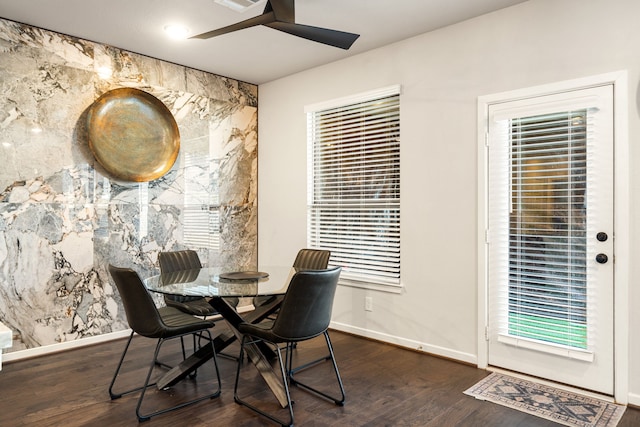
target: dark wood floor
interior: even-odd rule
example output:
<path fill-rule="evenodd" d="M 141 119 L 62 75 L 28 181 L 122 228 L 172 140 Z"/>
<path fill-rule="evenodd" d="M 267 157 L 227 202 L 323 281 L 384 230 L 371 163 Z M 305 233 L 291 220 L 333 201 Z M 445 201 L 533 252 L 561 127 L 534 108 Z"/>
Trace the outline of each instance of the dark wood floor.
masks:
<path fill-rule="evenodd" d="M 485 376 L 486 372 L 467 365 L 332 331 L 332 339 L 347 394 L 345 407 L 339 407 L 296 388 L 292 390 L 297 425 L 312 426 L 510 426 L 553 426 L 557 424 L 491 403 L 479 401 L 463 394 L 466 389 Z M 5 363 L 0 374 L 0 426 L 134 426 L 138 424 L 134 412 L 137 395 L 130 395 L 111 402 L 107 390 L 112 374 L 124 345 L 124 339 L 32 359 Z M 273 425 L 233 402 L 233 387 L 236 363 L 230 359 L 218 358 L 224 387 L 220 397 L 153 418 L 141 426 L 252 426 Z M 149 390 L 149 405 L 173 401 L 194 392 L 195 384 L 200 392 L 212 385 L 213 370 L 202 368 L 196 381 L 186 380 L 169 391 L 157 391 L 154 387 Z M 126 364 L 123 380 L 134 379 L 141 382 L 154 344 L 153 340 L 137 337 L 131 347 L 132 361 Z M 309 360 L 327 351 L 321 338 L 301 344 L 297 349 L 300 360 Z M 330 386 L 335 383 L 326 363 L 307 371 L 305 375 L 319 378 L 318 384 Z M 629 408 L 618 426 L 627 427 L 640 426 L 640 410 Z M 165 360 L 170 361 L 178 346 L 164 348 Z M 261 388 L 261 381 L 257 377 L 247 385 Z M 248 389 L 246 393 L 261 398 L 270 397 Z M 245 363 L 246 372 L 250 374 L 256 369 Z"/>

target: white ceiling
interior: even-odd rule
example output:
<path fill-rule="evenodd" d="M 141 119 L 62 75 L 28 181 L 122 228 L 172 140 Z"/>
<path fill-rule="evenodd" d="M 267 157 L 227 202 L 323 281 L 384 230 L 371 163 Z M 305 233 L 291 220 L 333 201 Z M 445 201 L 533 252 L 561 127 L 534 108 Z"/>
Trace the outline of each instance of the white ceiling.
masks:
<path fill-rule="evenodd" d="M 316 26 L 360 34 L 360 37 L 348 51 L 299 38 L 262 26 L 246 29 L 207 40 L 173 40 L 168 38 L 162 29 L 167 25 L 176 23 L 188 26 L 194 35 L 235 23 L 262 13 L 265 2 L 240 13 L 209 0 L 0 0 L 0 17 L 108 45 L 201 70 L 255 84 L 259 84 L 363 52 L 525 1 L 521 0 L 296 0 L 296 23 Z"/>

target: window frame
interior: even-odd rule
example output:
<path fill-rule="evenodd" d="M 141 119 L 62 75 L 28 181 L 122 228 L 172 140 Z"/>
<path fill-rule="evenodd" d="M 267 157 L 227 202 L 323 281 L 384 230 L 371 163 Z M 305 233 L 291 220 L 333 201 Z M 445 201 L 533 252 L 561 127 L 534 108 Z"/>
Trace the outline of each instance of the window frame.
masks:
<path fill-rule="evenodd" d="M 340 281 L 341 285 L 399 293 L 402 288 L 400 269 L 400 229 L 401 225 L 400 208 L 400 131 L 400 84 L 306 106 L 305 111 L 307 118 L 308 179 L 307 186 L 307 246 L 312 248 L 329 250 L 333 253 L 329 264 L 343 267 Z M 382 165 L 384 179 L 392 178 L 384 187 L 386 197 L 374 196 L 365 189 L 364 181 L 368 178 L 357 181 L 359 191 L 352 202 L 341 189 L 347 188 L 340 183 L 333 189 L 320 185 L 315 185 L 317 178 L 324 176 L 317 173 L 318 164 L 323 162 L 322 149 L 318 155 L 318 148 L 329 139 L 335 144 L 336 139 L 317 137 L 323 125 L 315 126 L 314 120 L 330 111 L 345 116 L 360 104 L 363 113 L 367 113 L 375 101 L 391 98 L 397 111 L 390 115 L 383 115 L 390 132 L 384 135 L 384 150 L 388 149 L 395 160 Z M 374 228 L 369 228 L 363 232 L 377 245 L 375 249 L 365 247 L 366 238 L 359 240 L 349 240 L 336 234 L 331 234 L 339 241 L 327 243 L 327 222 L 319 218 L 330 209 L 338 210 L 340 217 L 349 227 L 349 212 L 357 212 L 373 219 Z M 379 149 L 380 141 L 373 142 L 371 137 L 372 127 L 357 133 L 356 144 Z M 360 167 L 372 169 L 370 156 L 365 159 L 359 154 L 349 158 Z M 345 161 L 329 166 L 325 178 L 330 172 L 348 174 L 343 170 Z M 367 266 L 367 254 L 376 259 Z M 387 220 L 380 220 L 386 215 L 380 212 L 392 212 L 386 216 Z M 344 146 L 338 152 L 343 153 L 348 150 Z M 327 195 L 335 197 L 327 203 Z M 343 128 L 348 132 L 348 124 Z M 340 136 L 337 141 L 344 142 Z M 383 221 L 381 226 L 374 225 Z"/>

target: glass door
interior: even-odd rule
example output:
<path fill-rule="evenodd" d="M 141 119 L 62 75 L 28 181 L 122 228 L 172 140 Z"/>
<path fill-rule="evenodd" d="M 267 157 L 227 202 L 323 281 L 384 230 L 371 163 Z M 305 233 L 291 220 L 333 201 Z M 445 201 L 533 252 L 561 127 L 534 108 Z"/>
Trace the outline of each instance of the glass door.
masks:
<path fill-rule="evenodd" d="M 489 297 L 488 362 L 492 365 L 608 394 L 613 394 L 613 136 L 612 86 L 595 88 L 521 100 L 490 106 L 489 143 Z"/>

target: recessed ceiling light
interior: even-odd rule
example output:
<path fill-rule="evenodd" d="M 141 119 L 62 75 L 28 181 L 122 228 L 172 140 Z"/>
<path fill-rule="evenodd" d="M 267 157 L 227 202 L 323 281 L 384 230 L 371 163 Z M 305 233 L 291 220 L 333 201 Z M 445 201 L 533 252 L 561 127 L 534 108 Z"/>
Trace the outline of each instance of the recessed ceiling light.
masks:
<path fill-rule="evenodd" d="M 170 38 L 174 39 L 178 39 L 178 40 L 186 38 L 190 31 L 186 26 L 174 24 L 164 26 L 164 30 Z"/>

